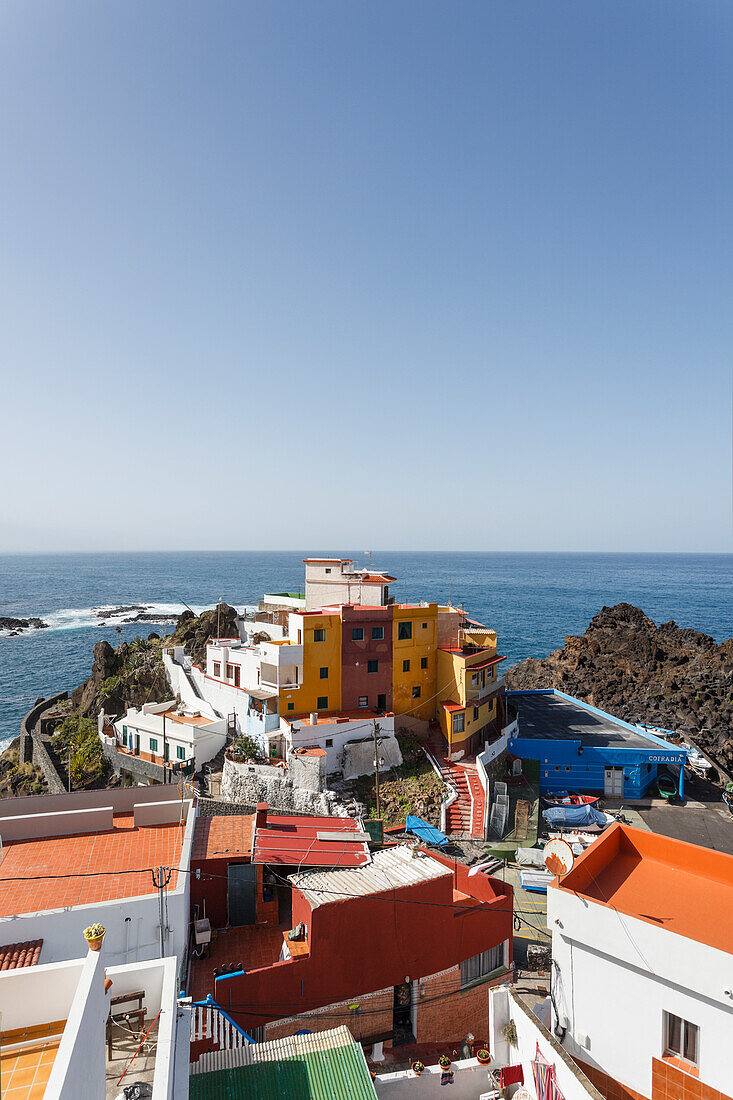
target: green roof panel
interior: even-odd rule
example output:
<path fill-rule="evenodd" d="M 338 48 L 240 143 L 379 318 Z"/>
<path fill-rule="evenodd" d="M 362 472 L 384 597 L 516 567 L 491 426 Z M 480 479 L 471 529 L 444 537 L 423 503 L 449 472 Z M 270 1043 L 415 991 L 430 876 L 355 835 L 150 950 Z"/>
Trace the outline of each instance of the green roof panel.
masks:
<path fill-rule="evenodd" d="M 374 1100 L 375 1090 L 361 1049 L 354 1044 L 328 1050 L 307 1052 L 301 1055 L 191 1075 L 189 1083 L 189 1100 L 295 1100 Z"/>

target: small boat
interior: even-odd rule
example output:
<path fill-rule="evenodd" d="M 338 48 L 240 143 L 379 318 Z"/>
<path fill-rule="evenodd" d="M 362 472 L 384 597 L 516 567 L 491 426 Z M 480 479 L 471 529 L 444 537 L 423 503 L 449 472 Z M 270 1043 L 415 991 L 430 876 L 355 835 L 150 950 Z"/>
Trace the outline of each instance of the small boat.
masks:
<path fill-rule="evenodd" d="M 575 806 L 570 805 L 566 806 L 552 806 L 542 812 L 543 819 L 551 829 L 564 832 L 573 831 L 583 831 L 593 833 L 600 832 L 616 820 L 613 816 L 588 805 Z"/>
<path fill-rule="evenodd" d="M 733 815 L 733 783 L 727 783 L 722 795 L 723 801 Z"/>
<path fill-rule="evenodd" d="M 561 791 L 551 795 L 545 795 L 541 797 L 545 804 L 554 806 L 561 805 L 595 805 L 599 800 L 601 796 L 597 796 Z"/>
<path fill-rule="evenodd" d="M 664 774 L 660 774 L 657 779 L 657 787 L 660 797 L 668 801 L 675 797 L 677 793 L 677 787 L 671 778 Z"/>
<path fill-rule="evenodd" d="M 691 746 L 684 743 L 682 747 L 687 748 L 687 763 L 693 772 L 701 778 L 706 778 L 708 773 L 712 767 L 711 763 L 697 750 Z"/>

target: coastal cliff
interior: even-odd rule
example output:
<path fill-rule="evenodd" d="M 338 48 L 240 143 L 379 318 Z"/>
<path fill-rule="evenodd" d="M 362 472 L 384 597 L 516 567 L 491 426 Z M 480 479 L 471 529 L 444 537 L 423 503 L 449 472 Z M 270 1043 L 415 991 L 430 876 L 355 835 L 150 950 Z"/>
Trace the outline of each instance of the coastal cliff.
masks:
<path fill-rule="evenodd" d="M 729 771 L 733 765 L 733 638 L 718 644 L 712 637 L 669 621 L 658 626 L 639 608 L 625 602 L 612 607 L 605 607 L 593 618 L 582 637 L 566 635 L 564 648 L 556 650 L 543 659 L 527 659 L 508 671 L 505 679 L 509 690 L 556 688 L 623 719 L 668 728 L 693 737 L 707 753 Z"/>

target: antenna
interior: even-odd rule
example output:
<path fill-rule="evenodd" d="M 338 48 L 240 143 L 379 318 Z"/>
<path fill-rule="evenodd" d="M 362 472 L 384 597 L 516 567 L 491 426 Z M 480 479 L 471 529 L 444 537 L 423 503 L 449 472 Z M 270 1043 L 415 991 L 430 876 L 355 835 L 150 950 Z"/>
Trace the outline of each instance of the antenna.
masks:
<path fill-rule="evenodd" d="M 544 861 L 547 871 L 558 876 L 566 874 L 571 870 L 574 863 L 574 855 L 570 846 L 564 839 L 553 839 L 544 847 Z"/>
<path fill-rule="evenodd" d="M 369 568 L 371 571 L 372 567 L 372 553 L 374 553 L 370 550 L 365 550 L 364 553 L 368 556 L 369 562 Z"/>

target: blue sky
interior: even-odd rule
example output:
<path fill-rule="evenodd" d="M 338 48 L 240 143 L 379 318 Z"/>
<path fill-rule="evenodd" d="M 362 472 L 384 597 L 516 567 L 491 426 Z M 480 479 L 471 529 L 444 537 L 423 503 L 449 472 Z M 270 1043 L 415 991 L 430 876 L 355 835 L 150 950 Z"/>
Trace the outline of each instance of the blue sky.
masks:
<path fill-rule="evenodd" d="M 415 0 L 121 3 L 8 1 L 0 13 L 0 241 L 0 360 L 2 371 L 0 550 L 133 549 L 258 549 L 364 544 L 400 549 L 731 550 L 731 476 L 733 7 L 723 2 Z"/>

